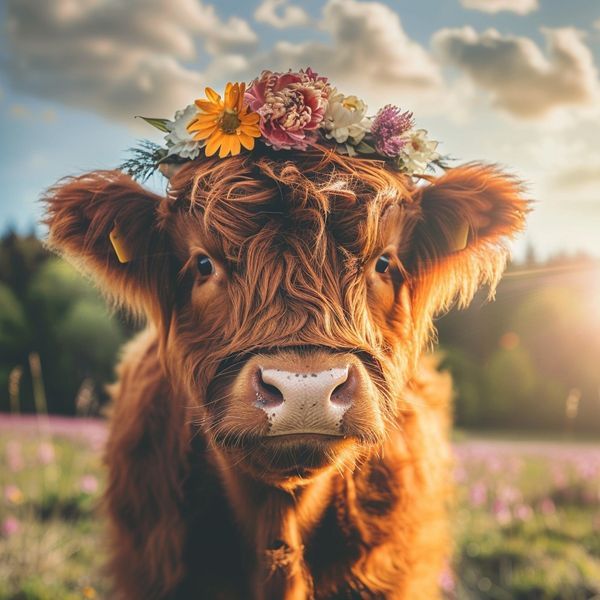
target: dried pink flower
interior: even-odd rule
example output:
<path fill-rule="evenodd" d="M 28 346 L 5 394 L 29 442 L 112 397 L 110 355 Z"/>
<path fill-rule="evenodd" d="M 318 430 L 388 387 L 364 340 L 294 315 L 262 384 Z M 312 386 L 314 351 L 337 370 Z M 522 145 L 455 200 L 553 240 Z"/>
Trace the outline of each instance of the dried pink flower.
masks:
<path fill-rule="evenodd" d="M 260 115 L 259 126 L 265 142 L 276 150 L 289 149 L 304 150 L 317 139 L 317 130 L 323 120 L 331 89 L 325 77 L 320 77 L 309 68 L 298 72 L 276 73 L 269 71 L 263 71 L 260 77 L 255 79 L 245 94 L 245 98 L 252 110 Z"/>

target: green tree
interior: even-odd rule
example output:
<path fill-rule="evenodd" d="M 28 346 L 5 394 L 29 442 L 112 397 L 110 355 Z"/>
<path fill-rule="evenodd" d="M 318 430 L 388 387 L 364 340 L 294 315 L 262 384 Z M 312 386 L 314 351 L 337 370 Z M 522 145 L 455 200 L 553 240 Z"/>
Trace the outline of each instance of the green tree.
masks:
<path fill-rule="evenodd" d="M 51 412 L 74 413 L 78 390 L 84 381 L 93 386 L 96 397 L 105 398 L 104 385 L 112 380 L 114 364 L 118 349 L 129 332 L 115 316 L 109 315 L 104 300 L 95 288 L 72 267 L 61 259 L 49 255 L 38 240 L 30 236 L 24 239 L 9 233 L 0 243 L 0 283 L 0 311 L 0 410 L 9 410 L 8 380 L 10 372 L 17 367 L 22 371 L 19 394 L 21 410 L 34 410 L 29 359 L 31 353 L 39 354 L 48 407 Z"/>

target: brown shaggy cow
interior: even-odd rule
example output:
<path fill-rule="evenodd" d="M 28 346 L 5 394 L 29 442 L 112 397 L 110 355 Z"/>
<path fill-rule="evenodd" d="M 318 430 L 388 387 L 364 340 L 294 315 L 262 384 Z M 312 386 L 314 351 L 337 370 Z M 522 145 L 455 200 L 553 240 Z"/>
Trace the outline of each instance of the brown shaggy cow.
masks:
<path fill-rule="evenodd" d="M 118 302 L 147 317 L 148 328 L 127 346 L 113 393 L 115 404 L 106 458 L 109 473 L 106 501 L 112 532 L 112 572 L 116 581 L 115 597 L 131 599 L 345 599 L 354 598 L 433 599 L 439 596 L 438 578 L 450 550 L 446 510 L 450 490 L 448 440 L 450 381 L 419 357 L 433 335 L 432 317 L 456 301 L 465 306 L 481 283 L 495 285 L 506 263 L 505 241 L 522 228 L 527 207 L 518 182 L 493 167 L 473 164 L 455 168 L 421 186 L 374 160 L 341 156 L 319 149 L 302 153 L 256 153 L 219 160 L 203 158 L 186 164 L 171 178 L 166 198 L 154 195 L 118 171 L 95 172 L 63 181 L 46 195 L 50 245 L 78 265 Z M 127 265 L 118 261 L 108 236 L 116 224 L 133 258 Z M 455 237 L 468 224 L 468 245 L 457 251 Z"/>

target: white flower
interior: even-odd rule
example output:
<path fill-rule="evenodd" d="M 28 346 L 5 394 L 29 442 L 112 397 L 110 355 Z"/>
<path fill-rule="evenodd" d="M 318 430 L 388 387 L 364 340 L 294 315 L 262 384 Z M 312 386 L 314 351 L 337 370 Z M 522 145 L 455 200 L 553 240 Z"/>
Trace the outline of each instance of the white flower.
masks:
<path fill-rule="evenodd" d="M 410 130 L 401 137 L 405 142 L 403 146 L 399 157 L 405 170 L 410 174 L 419 173 L 423 173 L 431 162 L 438 159 L 440 156 L 436 149 L 439 142 L 427 139 L 427 131 L 422 128 L 417 130 Z"/>
<path fill-rule="evenodd" d="M 333 139 L 340 144 L 348 143 L 354 145 L 359 144 L 365 135 L 370 130 L 371 120 L 364 116 L 367 109 L 366 104 L 361 100 L 355 96 L 346 96 L 333 89 L 328 100 L 328 104 L 321 127 L 326 131 L 325 136 L 329 139 Z"/>
<path fill-rule="evenodd" d="M 176 155 L 182 158 L 193 159 L 199 155 L 200 149 L 204 146 L 205 141 L 194 140 L 191 134 L 187 131 L 187 127 L 199 111 L 196 106 L 194 104 L 187 106 L 184 110 L 180 110 L 175 113 L 174 120 L 167 124 L 169 132 L 165 137 L 166 142 L 169 149 L 168 155 Z"/>

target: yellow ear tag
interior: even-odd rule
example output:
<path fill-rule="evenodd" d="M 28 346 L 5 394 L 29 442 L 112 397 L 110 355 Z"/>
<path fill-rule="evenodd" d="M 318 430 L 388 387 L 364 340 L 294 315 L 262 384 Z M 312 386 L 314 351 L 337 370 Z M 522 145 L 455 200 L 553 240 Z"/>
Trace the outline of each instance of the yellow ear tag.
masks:
<path fill-rule="evenodd" d="M 127 246 L 125 238 L 116 223 L 115 226 L 111 231 L 109 235 L 110 240 L 116 255 L 120 263 L 124 264 L 129 262 L 133 259 L 132 253 Z"/>
<path fill-rule="evenodd" d="M 469 234 L 469 224 L 465 221 L 458 225 L 454 231 L 452 237 L 449 241 L 451 248 L 451 252 L 457 252 L 465 249 L 467 246 Z"/>

